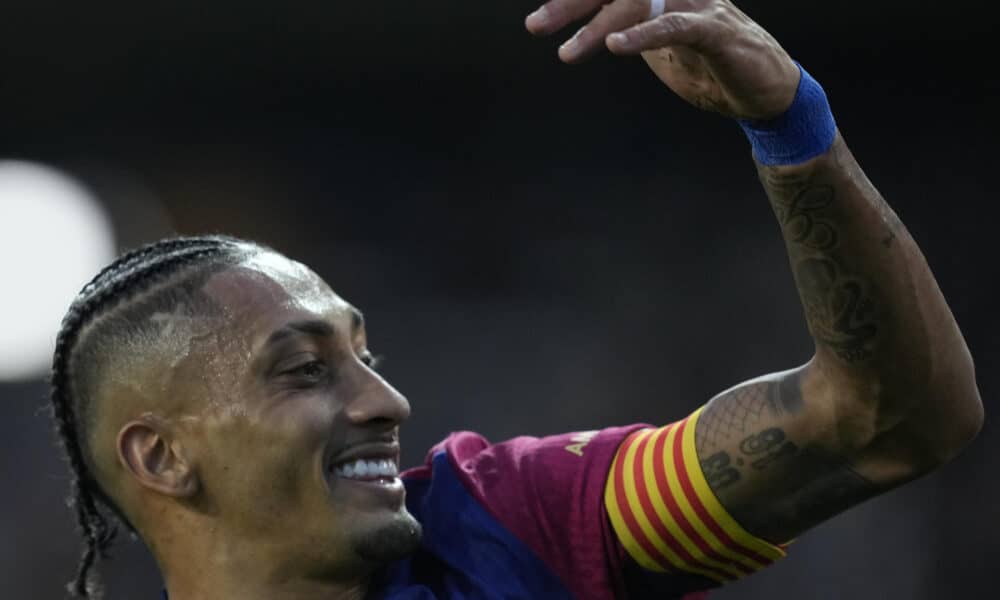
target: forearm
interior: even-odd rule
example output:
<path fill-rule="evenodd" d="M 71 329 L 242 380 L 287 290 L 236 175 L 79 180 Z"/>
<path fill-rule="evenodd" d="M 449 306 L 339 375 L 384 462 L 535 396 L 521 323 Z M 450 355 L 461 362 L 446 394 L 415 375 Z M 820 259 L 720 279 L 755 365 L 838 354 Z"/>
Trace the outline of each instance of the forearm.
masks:
<path fill-rule="evenodd" d="M 971 358 L 962 336 L 922 254 L 908 232 L 859 167 L 839 134 L 830 151 L 804 164 L 792 166 L 758 166 L 759 174 L 781 228 L 810 332 L 817 343 L 813 368 L 832 390 L 831 397 L 850 404 L 851 414 L 865 415 L 849 429 L 839 428 L 838 435 L 854 438 L 835 440 L 849 447 L 863 447 L 888 431 L 897 431 L 928 447 L 914 449 L 932 454 L 956 451 L 979 426 L 981 411 Z"/>

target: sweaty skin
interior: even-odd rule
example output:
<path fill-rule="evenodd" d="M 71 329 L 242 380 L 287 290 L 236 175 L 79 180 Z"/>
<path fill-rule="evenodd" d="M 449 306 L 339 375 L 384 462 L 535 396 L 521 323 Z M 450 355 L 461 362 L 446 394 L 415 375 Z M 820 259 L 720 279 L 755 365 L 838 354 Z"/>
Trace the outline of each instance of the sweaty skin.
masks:
<path fill-rule="evenodd" d="M 361 597 L 363 574 L 410 551 L 419 539 L 419 526 L 405 509 L 401 480 L 378 483 L 342 479 L 331 472 L 332 463 L 344 453 L 393 452 L 398 465 L 398 426 L 409 414 L 408 402 L 366 364 L 371 359 L 360 314 L 305 266 L 273 253 L 262 253 L 210 277 L 202 289 L 221 309 L 208 329 L 179 318 L 173 331 L 182 341 L 162 347 L 178 352 L 136 374 L 151 382 L 167 380 L 166 387 L 133 383 L 112 386 L 100 438 L 105 454 L 118 443 L 114 472 L 105 474 L 128 515 L 148 542 L 162 570 L 172 600 L 227 597 L 256 598 Z"/>

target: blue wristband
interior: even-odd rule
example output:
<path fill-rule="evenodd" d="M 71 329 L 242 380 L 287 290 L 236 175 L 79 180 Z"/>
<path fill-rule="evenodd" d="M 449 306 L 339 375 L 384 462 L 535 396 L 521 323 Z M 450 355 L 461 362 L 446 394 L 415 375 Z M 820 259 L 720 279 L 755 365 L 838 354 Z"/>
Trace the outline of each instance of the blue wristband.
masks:
<path fill-rule="evenodd" d="M 836 135 L 836 125 L 823 89 L 817 81 L 797 63 L 801 76 L 794 100 L 785 113 L 772 119 L 764 120 L 738 120 L 751 143 L 754 157 L 759 163 L 769 166 L 798 164 L 825 153 L 832 145 Z"/>

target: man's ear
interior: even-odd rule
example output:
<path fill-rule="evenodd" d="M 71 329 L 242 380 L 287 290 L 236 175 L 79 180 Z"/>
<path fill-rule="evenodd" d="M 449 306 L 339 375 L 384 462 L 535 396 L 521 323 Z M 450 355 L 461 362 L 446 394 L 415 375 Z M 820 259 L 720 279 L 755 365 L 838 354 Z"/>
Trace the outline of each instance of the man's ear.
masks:
<path fill-rule="evenodd" d="M 193 496 L 199 490 L 199 481 L 194 467 L 184 454 L 182 445 L 176 440 L 171 440 L 165 427 L 160 423 L 143 420 L 131 420 L 120 429 L 117 440 L 117 451 L 120 462 L 142 486 L 168 496 L 184 498 Z"/>

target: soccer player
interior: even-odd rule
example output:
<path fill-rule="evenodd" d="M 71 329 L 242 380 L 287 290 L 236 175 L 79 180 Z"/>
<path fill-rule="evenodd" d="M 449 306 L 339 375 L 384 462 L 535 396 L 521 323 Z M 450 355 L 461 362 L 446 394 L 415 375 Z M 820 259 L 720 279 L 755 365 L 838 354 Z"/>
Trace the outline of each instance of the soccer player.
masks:
<path fill-rule="evenodd" d="M 471 432 L 453 434 L 427 454 L 426 465 L 398 474 L 398 431 L 411 407 L 374 369 L 362 315 L 308 268 L 258 244 L 226 237 L 173 238 L 130 252 L 98 274 L 72 304 L 57 341 L 52 382 L 54 417 L 73 472 L 74 502 L 87 546 L 72 590 L 80 596 L 96 595 L 92 566 L 109 541 L 111 512 L 145 540 L 161 570 L 170 599 L 315 600 L 334 598 L 533 598 L 692 597 L 778 561 L 798 535 L 841 511 L 920 476 L 954 457 L 979 430 L 983 416 L 972 364 L 965 342 L 916 244 L 858 166 L 837 130 L 822 89 L 764 30 L 724 0 L 554 0 L 527 18 L 528 30 L 545 35 L 601 9 L 558 53 L 572 63 L 606 45 L 615 54 L 641 54 L 666 85 L 693 105 L 737 119 L 749 138 L 760 176 L 784 236 L 816 353 L 803 366 L 757 378 L 724 391 L 686 418 L 662 427 L 638 425 L 493 444 Z"/>

